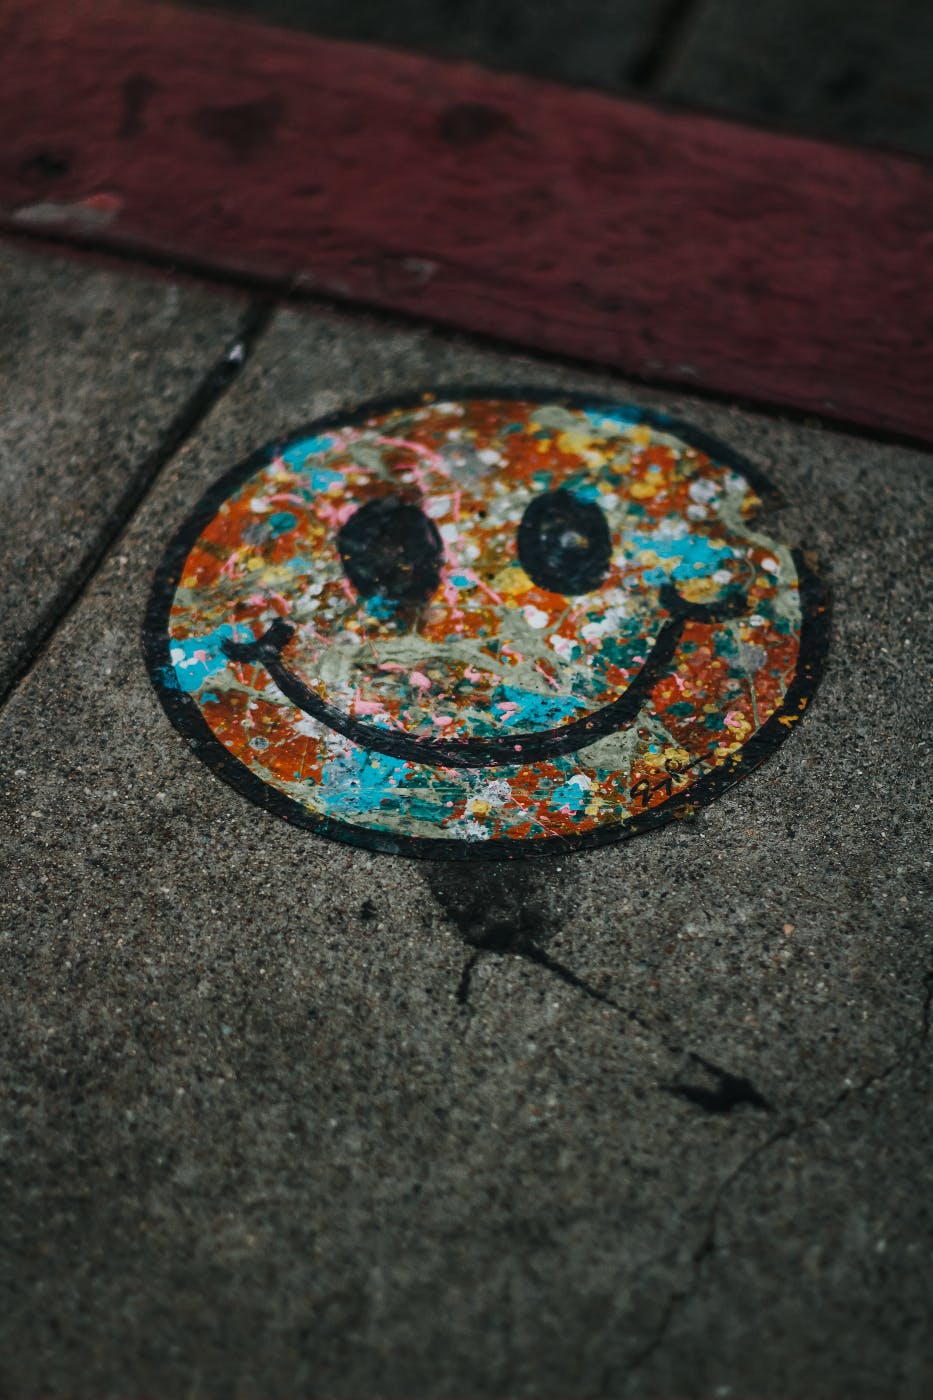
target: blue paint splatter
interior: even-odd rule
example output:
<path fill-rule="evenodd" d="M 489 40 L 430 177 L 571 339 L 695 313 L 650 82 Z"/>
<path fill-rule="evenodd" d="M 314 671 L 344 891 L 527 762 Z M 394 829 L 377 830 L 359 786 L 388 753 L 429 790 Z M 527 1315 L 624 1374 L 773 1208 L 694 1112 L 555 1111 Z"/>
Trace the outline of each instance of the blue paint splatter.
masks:
<path fill-rule="evenodd" d="M 315 793 L 315 800 L 320 801 L 327 811 L 337 814 L 361 814 L 378 808 L 381 802 L 391 790 L 393 782 L 397 785 L 404 778 L 407 766 L 406 761 L 355 747 L 347 753 L 335 758 L 323 767 L 320 784 L 311 783 Z"/>
<path fill-rule="evenodd" d="M 568 491 L 578 500 L 587 504 L 598 504 L 600 499 L 600 489 L 593 481 L 587 478 L 575 478 L 568 481 L 564 489 Z"/>
<path fill-rule="evenodd" d="M 221 648 L 224 639 L 236 639 L 236 628 L 229 624 L 223 624 L 211 633 L 181 640 L 172 639 L 170 653 L 174 671 L 180 689 L 186 692 L 196 692 L 207 678 L 225 669 L 229 663 Z"/>
<path fill-rule="evenodd" d="M 309 458 L 326 453 L 337 445 L 337 440 L 334 436 L 325 434 L 305 439 L 293 444 L 282 453 L 282 461 L 299 471 L 307 484 L 306 488 L 313 493 L 326 492 L 330 486 L 343 484 L 344 478 L 341 472 L 309 462 Z"/>
<path fill-rule="evenodd" d="M 710 575 L 736 556 L 729 546 L 717 548 L 707 536 L 693 533 L 674 538 L 661 538 L 652 534 L 631 534 L 625 538 L 626 552 L 631 555 L 643 551 L 653 551 L 661 560 L 676 560 L 672 569 L 655 566 L 645 571 L 644 580 L 651 584 L 661 584 L 672 579 L 688 579 Z"/>
<path fill-rule="evenodd" d="M 439 821 L 437 800 L 425 800 L 417 788 L 407 785 L 403 793 L 400 789 L 418 774 L 407 761 L 355 747 L 323 766 L 320 784 L 308 780 L 308 785 L 313 791 L 315 805 L 328 814 L 340 817 L 371 814 L 382 808 L 397 808 L 396 817 L 401 813 L 415 821 Z"/>
<path fill-rule="evenodd" d="M 325 453 L 335 447 L 337 442 L 336 437 L 330 434 L 323 434 L 309 437 L 293 443 L 282 453 L 282 459 L 292 466 L 303 467 L 308 456 Z"/>
<path fill-rule="evenodd" d="M 381 594 L 375 594 L 365 600 L 366 612 L 372 617 L 378 620 L 390 620 L 396 615 L 399 605 L 397 601 Z"/>
<path fill-rule="evenodd" d="M 597 428 L 601 428 L 608 424 L 613 424 L 621 426 L 634 426 L 644 422 L 644 410 L 637 407 L 621 405 L 612 409 L 593 406 L 584 409 L 585 414 Z"/>
<path fill-rule="evenodd" d="M 552 791 L 549 796 L 549 805 L 556 810 L 567 808 L 573 813 L 580 812 L 584 808 L 589 797 L 589 783 L 584 779 L 577 779 L 573 778 Z"/>
<path fill-rule="evenodd" d="M 318 570 L 320 566 L 301 556 L 296 555 L 283 562 L 285 566 L 293 573 L 299 575 L 312 575 Z"/>
<path fill-rule="evenodd" d="M 551 728 L 570 718 L 586 706 L 585 702 L 566 697 L 541 695 L 518 687 L 499 686 L 492 696 L 492 708 L 505 728 Z M 502 707 L 506 705 L 518 705 L 518 710 L 509 709 L 503 716 Z"/>

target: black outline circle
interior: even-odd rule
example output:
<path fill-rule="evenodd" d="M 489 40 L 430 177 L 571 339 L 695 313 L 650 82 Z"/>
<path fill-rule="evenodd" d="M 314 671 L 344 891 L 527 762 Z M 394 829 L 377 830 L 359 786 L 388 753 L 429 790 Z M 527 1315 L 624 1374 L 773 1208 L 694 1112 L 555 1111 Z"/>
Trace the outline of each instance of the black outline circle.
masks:
<path fill-rule="evenodd" d="M 624 820 L 576 835 L 516 841 L 509 839 L 474 841 L 461 838 L 394 835 L 314 813 L 261 779 L 231 754 L 212 732 L 195 700 L 165 678 L 173 673 L 168 627 L 171 607 L 187 556 L 200 534 L 232 491 L 298 439 L 336 428 L 357 426 L 377 414 L 451 401 L 489 400 L 544 403 L 578 409 L 612 412 L 630 408 L 636 414 L 631 426 L 643 425 L 674 436 L 741 474 L 768 507 L 781 504 L 781 498 L 766 478 L 739 453 L 692 426 L 663 413 L 588 394 L 537 387 L 450 385 L 398 397 L 386 396 L 317 419 L 263 446 L 218 479 L 204 494 L 171 539 L 156 570 L 143 625 L 143 647 L 149 675 L 169 720 L 215 774 L 258 806 L 321 836 L 378 852 L 432 859 L 518 859 L 586 849 L 613 843 L 661 826 L 714 800 L 760 764 L 783 743 L 802 714 L 820 679 L 829 639 L 829 593 L 823 580 L 798 549 L 791 551 L 797 568 L 802 619 L 797 665 L 782 704 L 736 753 L 677 795 Z"/>

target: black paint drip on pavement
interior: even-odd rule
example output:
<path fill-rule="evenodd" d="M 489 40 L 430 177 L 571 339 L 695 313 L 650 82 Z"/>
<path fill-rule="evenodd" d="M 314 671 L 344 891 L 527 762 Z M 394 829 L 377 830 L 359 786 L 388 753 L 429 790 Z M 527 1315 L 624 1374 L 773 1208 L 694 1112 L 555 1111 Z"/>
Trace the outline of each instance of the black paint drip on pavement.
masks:
<path fill-rule="evenodd" d="M 544 946 L 560 929 L 560 890 L 553 867 L 547 870 L 516 862 L 492 865 L 429 865 L 424 874 L 439 905 L 470 951 L 456 993 L 459 1004 L 468 1008 L 473 972 L 482 955 L 518 956 L 545 968 L 565 984 L 619 1013 L 626 1020 L 657 1036 L 659 1031 L 610 995 L 593 986 L 549 954 Z M 676 1055 L 686 1054 L 691 1064 L 705 1071 L 713 1083 L 707 1086 L 682 1082 L 658 1086 L 707 1113 L 724 1114 L 741 1105 L 772 1113 L 773 1107 L 748 1078 L 722 1069 L 698 1053 L 664 1041 L 666 1049 Z"/>
<path fill-rule="evenodd" d="M 514 864 L 458 866 L 440 864 L 426 868 L 426 878 L 439 905 L 472 953 L 465 963 L 457 993 L 458 1002 L 467 1005 L 473 969 L 483 953 L 521 957 L 545 967 L 566 983 L 601 1001 L 609 1000 L 547 954 L 543 945 L 557 932 L 554 871 L 541 872 L 518 862 Z"/>
<path fill-rule="evenodd" d="M 719 1114 L 728 1113 L 738 1106 L 750 1106 L 766 1112 L 772 1112 L 772 1106 L 756 1088 L 747 1077 L 734 1075 L 719 1068 L 695 1052 L 690 1052 L 689 1060 L 709 1073 L 714 1082 L 711 1087 L 697 1084 L 676 1083 L 666 1086 L 667 1092 L 684 1099 L 709 1113 Z"/>

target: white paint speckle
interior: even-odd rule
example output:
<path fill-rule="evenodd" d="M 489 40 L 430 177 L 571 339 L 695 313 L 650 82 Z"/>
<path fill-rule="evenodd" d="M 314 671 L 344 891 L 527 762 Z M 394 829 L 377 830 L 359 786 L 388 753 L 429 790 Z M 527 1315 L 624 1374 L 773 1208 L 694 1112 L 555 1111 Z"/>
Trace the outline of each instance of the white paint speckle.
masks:
<path fill-rule="evenodd" d="M 692 482 L 688 489 L 689 497 L 695 502 L 703 504 L 711 502 L 717 496 L 717 488 L 715 483 L 706 479 L 699 479 Z"/>
<path fill-rule="evenodd" d="M 535 629 L 540 629 L 546 626 L 550 620 L 550 615 L 533 605 L 529 604 L 522 609 L 525 618 L 529 626 Z"/>

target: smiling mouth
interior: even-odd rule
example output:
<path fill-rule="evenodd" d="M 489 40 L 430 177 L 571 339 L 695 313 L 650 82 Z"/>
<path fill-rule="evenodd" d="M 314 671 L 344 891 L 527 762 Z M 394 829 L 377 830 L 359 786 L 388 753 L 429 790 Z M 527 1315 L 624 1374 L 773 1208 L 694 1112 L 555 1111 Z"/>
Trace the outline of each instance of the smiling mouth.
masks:
<path fill-rule="evenodd" d="M 399 731 L 385 729 L 353 717 L 321 699 L 285 663 L 281 653 L 295 633 L 295 626 L 277 618 L 260 638 L 248 643 L 224 641 L 221 648 L 229 660 L 260 664 L 287 699 L 312 718 L 360 746 L 397 759 L 450 768 L 476 769 L 494 766 L 520 766 L 569 754 L 617 731 L 634 720 L 674 656 L 687 622 L 713 624 L 743 615 L 749 609 L 746 597 L 733 597 L 713 606 L 688 603 L 671 584 L 660 588 L 660 602 L 670 615 L 661 627 L 654 644 L 641 669 L 623 693 L 594 714 L 552 729 L 481 739 L 416 738 Z"/>

